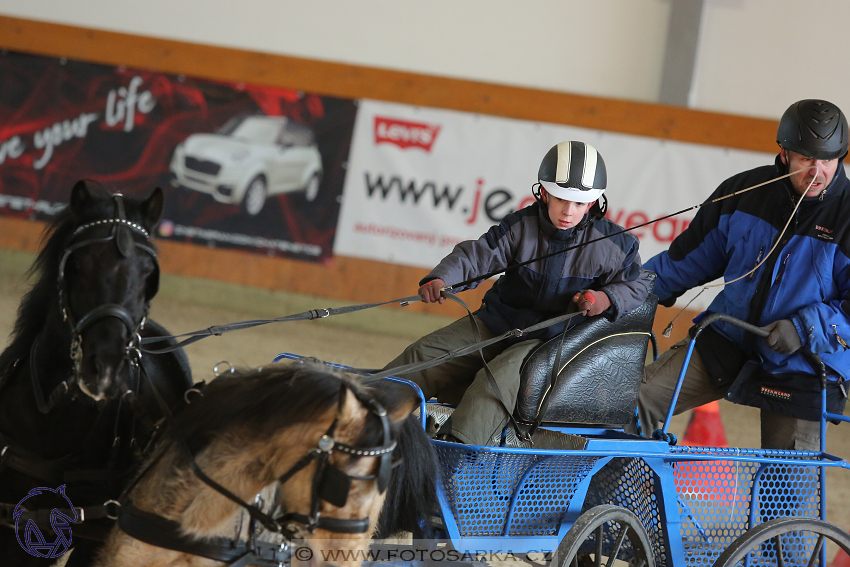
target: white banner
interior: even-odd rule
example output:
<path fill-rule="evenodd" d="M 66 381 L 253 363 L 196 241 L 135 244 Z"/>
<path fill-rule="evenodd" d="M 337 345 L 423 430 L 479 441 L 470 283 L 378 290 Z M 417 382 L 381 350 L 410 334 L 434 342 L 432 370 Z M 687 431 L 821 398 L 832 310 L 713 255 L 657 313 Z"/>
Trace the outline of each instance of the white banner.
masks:
<path fill-rule="evenodd" d="M 335 254 L 426 268 L 434 267 L 460 240 L 477 238 L 509 212 L 534 202 L 530 191 L 543 156 L 553 145 L 566 140 L 582 140 L 594 146 L 607 164 L 609 217 L 627 229 L 703 202 L 721 181 L 736 173 L 773 162 L 773 155 L 570 127 L 372 101 L 361 101 L 356 121 L 334 249 Z M 694 217 L 696 210 L 635 230 L 641 244 L 643 261 L 664 250 Z M 690 308 L 704 309 L 717 290 L 702 295 Z"/>

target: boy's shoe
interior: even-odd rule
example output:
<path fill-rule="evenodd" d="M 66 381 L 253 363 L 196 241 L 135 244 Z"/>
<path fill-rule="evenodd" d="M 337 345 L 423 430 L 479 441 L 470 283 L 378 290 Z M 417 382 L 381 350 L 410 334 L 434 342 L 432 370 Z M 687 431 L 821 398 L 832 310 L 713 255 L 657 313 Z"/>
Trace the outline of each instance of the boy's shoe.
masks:
<path fill-rule="evenodd" d="M 444 441 L 455 443 L 463 444 L 464 442 L 449 433 L 440 433 L 435 436 L 434 439 Z"/>

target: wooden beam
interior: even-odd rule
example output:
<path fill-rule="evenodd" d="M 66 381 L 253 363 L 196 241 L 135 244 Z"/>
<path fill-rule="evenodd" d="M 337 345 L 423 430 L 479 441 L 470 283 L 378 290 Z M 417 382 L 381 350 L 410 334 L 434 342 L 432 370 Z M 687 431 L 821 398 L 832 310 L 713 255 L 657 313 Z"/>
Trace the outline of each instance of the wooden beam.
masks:
<path fill-rule="evenodd" d="M 771 120 L 700 111 L 648 103 L 580 95 L 388 70 L 148 37 L 0 16 L 0 48 L 111 65 L 120 65 L 209 79 L 244 82 L 303 90 L 318 94 L 356 99 L 365 98 L 527 120 L 569 125 L 635 135 L 764 152 L 774 152 L 776 123 Z"/>

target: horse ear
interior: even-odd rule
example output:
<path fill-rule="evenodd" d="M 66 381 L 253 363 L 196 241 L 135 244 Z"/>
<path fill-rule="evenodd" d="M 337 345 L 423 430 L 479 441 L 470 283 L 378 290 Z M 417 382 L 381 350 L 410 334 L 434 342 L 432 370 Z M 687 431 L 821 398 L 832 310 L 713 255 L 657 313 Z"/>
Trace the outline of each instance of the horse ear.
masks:
<path fill-rule="evenodd" d="M 88 205 L 91 201 L 92 197 L 89 189 L 86 180 L 80 180 L 72 187 L 69 203 L 70 210 L 79 215 Z"/>
<path fill-rule="evenodd" d="M 142 208 L 145 214 L 145 217 L 150 226 L 152 227 L 158 223 L 161 217 L 163 210 L 164 198 L 162 188 L 156 187 L 151 194 L 142 204 Z"/>
<path fill-rule="evenodd" d="M 391 421 L 395 423 L 400 422 L 407 418 L 419 405 L 419 400 L 417 396 L 412 395 L 399 404 L 388 410 L 388 416 Z"/>
<path fill-rule="evenodd" d="M 391 422 L 395 423 L 405 420 L 419 405 L 420 399 L 417 393 L 413 388 L 406 384 L 386 380 L 382 380 L 378 383 L 374 383 L 370 384 L 373 393 L 381 404 L 387 408 L 388 416 Z"/>

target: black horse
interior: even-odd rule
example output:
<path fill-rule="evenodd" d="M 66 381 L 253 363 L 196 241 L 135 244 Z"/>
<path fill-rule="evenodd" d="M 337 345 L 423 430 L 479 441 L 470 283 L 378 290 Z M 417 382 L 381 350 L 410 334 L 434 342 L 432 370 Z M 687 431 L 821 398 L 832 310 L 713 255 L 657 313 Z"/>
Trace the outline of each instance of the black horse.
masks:
<path fill-rule="evenodd" d="M 72 189 L 69 206 L 57 215 L 45 233 L 45 242 L 30 273 L 37 281 L 22 301 L 10 343 L 0 356 L 0 565 L 43 565 L 48 563 L 32 554 L 52 555 L 25 528 L 27 518 L 34 520 L 47 543 L 65 531 L 50 532 L 56 517 L 49 509 L 62 504 L 35 501 L 53 492 L 27 500 L 28 509 L 46 507 L 49 518 L 37 518 L 14 511 L 17 505 L 39 486 L 53 490 L 65 484 L 64 494 L 76 509 L 64 505 L 65 516 L 85 521 L 72 525 L 73 549 L 68 565 L 87 565 L 112 523 L 102 503 L 117 498 L 162 414 L 154 393 L 175 409 L 192 383 L 188 362 L 182 350 L 158 356 L 141 356 L 140 337 L 167 337 L 169 333 L 147 318 L 149 303 L 158 290 L 159 270 L 156 251 L 148 236 L 161 217 L 163 202 L 162 190 L 157 189 L 145 200 L 113 195 L 95 181 L 79 181 Z"/>

